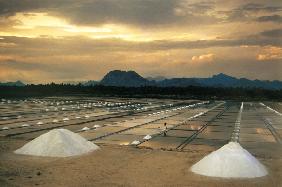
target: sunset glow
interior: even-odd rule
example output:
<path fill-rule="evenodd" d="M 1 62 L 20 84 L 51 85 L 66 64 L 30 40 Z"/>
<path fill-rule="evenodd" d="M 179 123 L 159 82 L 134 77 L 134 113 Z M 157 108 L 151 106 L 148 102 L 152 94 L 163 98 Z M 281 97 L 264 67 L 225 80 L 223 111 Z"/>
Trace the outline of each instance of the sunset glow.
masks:
<path fill-rule="evenodd" d="M 10 81 L 21 80 L 28 83 L 39 82 L 62 82 L 72 80 L 99 80 L 107 72 L 114 69 L 135 70 L 144 76 L 191 77 L 189 76 L 207 77 L 220 72 L 235 76 L 256 79 L 282 80 L 282 1 L 256 1 L 252 0 L 244 1 L 207 1 L 165 0 L 133 1 L 129 0 L 117 1 L 113 0 L 83 1 L 45 1 L 39 4 L 36 0 L 32 0 L 26 3 L 7 1 L 1 1 L 0 22 L 0 81 Z"/>

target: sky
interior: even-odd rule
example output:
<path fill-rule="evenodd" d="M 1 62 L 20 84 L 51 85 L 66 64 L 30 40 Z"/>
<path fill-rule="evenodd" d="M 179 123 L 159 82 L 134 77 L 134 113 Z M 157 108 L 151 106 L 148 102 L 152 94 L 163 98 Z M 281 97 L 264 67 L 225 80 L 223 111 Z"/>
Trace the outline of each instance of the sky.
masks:
<path fill-rule="evenodd" d="M 169 78 L 176 77 L 209 77 L 215 74 L 224 73 L 232 76 L 266 80 L 282 80 L 282 0 L 276 0 L 153 0 L 46 0 L 42 1 L 34 0 L 0 0 L 0 82 L 21 80 L 26 83 L 38 83 L 99 80 L 108 72 L 115 69 L 135 71 L 144 77 L 164 76 Z"/>

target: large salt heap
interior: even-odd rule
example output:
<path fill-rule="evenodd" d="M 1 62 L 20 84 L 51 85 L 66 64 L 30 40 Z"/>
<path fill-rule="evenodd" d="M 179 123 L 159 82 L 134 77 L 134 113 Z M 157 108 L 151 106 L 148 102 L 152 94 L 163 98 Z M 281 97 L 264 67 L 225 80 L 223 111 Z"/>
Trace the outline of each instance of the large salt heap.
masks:
<path fill-rule="evenodd" d="M 246 150 L 241 147 L 239 143 L 235 142 L 230 142 L 219 149 L 213 152 L 206 156 L 201 160 L 191 167 L 192 172 L 202 175 L 215 177 L 232 178 L 252 178 L 265 176 L 268 173 L 264 166 L 254 157 Z"/>
<path fill-rule="evenodd" d="M 31 155 L 38 156 L 61 157 L 64 157 L 80 155 L 86 153 L 99 149 L 99 147 L 93 143 L 89 141 L 88 141 L 79 135 L 70 131 L 66 129 L 55 129 L 38 137 L 25 145 L 19 149 L 14 152 L 17 154 Z"/>

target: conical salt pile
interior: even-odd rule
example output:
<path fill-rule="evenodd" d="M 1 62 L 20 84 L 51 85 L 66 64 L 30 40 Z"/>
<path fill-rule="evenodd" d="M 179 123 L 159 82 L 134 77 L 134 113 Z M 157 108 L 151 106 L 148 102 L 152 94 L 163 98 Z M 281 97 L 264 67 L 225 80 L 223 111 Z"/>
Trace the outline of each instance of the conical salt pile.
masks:
<path fill-rule="evenodd" d="M 38 156 L 61 157 L 65 157 L 79 155 L 93 151 L 97 149 L 99 149 L 99 147 L 93 143 L 89 141 L 88 141 L 79 135 L 70 131 L 66 129 L 55 129 L 38 137 L 25 145 L 19 149 L 14 152 L 17 154 L 21 154 Z"/>
<path fill-rule="evenodd" d="M 268 173 L 264 166 L 254 157 L 246 150 L 241 147 L 239 143 L 234 142 L 230 142 L 219 149 L 213 152 L 206 156 L 201 160 L 191 167 L 192 172 L 202 175 L 215 177 L 234 178 L 252 178 L 265 176 Z"/>

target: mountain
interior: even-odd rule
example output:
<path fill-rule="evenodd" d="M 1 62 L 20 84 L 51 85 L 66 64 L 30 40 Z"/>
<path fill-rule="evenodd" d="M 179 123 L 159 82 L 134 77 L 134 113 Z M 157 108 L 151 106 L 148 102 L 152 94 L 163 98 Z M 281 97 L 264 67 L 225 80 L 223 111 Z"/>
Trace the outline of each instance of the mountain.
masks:
<path fill-rule="evenodd" d="M 215 75 L 210 78 L 195 78 L 196 82 L 200 83 L 203 86 L 211 87 L 209 86 L 216 87 L 229 87 L 237 82 L 237 78 L 232 77 L 224 74 L 222 73 Z"/>
<path fill-rule="evenodd" d="M 1 83 L 0 81 L 0 86 L 24 86 L 26 85 L 22 82 L 20 81 L 16 81 L 14 82 L 9 82 Z"/>
<path fill-rule="evenodd" d="M 191 78 L 173 78 L 171 79 L 166 79 L 162 81 L 157 82 L 157 86 L 164 87 L 179 87 L 196 86 L 201 86 L 195 79 Z"/>
<path fill-rule="evenodd" d="M 184 87 L 191 86 L 214 87 L 231 87 L 254 88 L 260 88 L 273 90 L 277 90 L 282 89 L 282 81 L 275 81 L 251 80 L 244 78 L 237 78 L 221 73 L 208 78 L 176 78 L 166 79 L 162 77 L 159 79 L 158 77 L 154 78 L 150 77 L 147 80 L 135 72 L 133 71 L 125 71 L 115 70 L 108 73 L 100 82 L 100 84 L 108 86 L 113 86 L 134 87 L 147 86 L 170 87 Z"/>
<path fill-rule="evenodd" d="M 190 86 L 213 87 L 221 87 L 226 88 L 230 87 L 239 88 L 259 88 L 271 90 L 282 90 L 282 81 L 255 80 L 251 80 L 244 78 L 237 78 L 221 73 L 208 78 L 173 78 L 169 79 L 162 77 L 150 77 L 146 79 L 144 78 L 134 71 L 129 71 L 113 70 L 106 74 L 100 82 L 91 80 L 90 81 L 80 82 L 83 86 L 88 86 L 103 85 L 107 86 L 128 87 L 154 86 L 161 87 L 185 87 Z M 25 84 L 20 81 L 11 82 L 1 83 L 0 81 L 0 86 L 25 86 Z M 76 82 L 69 82 L 69 84 L 77 85 Z"/>
<path fill-rule="evenodd" d="M 113 70 L 115 71 L 111 71 L 105 75 L 103 79 L 100 82 L 101 85 L 110 86 L 130 87 L 137 87 L 144 86 L 148 86 L 153 84 L 154 83 L 144 78 L 138 74 L 134 71 L 129 71 Z"/>

